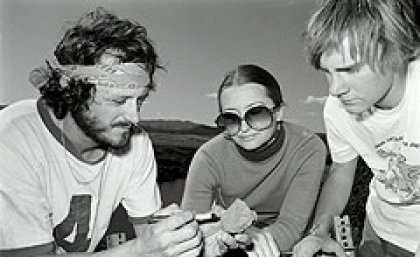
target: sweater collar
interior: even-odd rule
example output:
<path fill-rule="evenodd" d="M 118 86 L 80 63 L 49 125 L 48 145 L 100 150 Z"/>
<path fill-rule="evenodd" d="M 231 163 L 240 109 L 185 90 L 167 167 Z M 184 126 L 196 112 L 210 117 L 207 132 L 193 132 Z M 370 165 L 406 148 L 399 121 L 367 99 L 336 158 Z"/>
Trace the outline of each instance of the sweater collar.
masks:
<path fill-rule="evenodd" d="M 262 161 L 267 159 L 274 155 L 281 148 L 283 144 L 285 135 L 284 130 L 283 124 L 284 123 L 280 122 L 277 124 L 277 128 L 270 140 L 269 140 L 256 149 L 251 150 L 247 150 L 241 147 L 236 144 L 235 145 L 238 150 L 239 153 L 245 158 L 251 161 L 256 162 Z"/>

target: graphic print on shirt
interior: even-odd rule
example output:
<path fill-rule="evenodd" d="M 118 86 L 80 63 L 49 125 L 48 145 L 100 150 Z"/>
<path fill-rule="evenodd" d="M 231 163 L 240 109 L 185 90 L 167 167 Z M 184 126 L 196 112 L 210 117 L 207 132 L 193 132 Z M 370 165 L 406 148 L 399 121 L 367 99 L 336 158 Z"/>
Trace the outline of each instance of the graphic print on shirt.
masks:
<path fill-rule="evenodd" d="M 88 237 L 90 220 L 91 212 L 91 205 L 92 199 L 91 195 L 73 195 L 71 201 L 68 215 L 62 222 L 55 227 L 53 233 L 55 240 L 59 247 L 63 248 L 67 252 L 83 252 L 87 251 L 91 241 Z"/>
<path fill-rule="evenodd" d="M 420 201 L 420 166 L 412 166 L 407 164 L 406 157 L 401 152 L 401 147 L 408 147 L 419 148 L 419 145 L 415 144 L 409 144 L 403 141 L 402 135 L 401 137 L 391 137 L 381 142 L 376 145 L 376 150 L 379 156 L 387 160 L 388 166 L 386 169 L 375 170 L 376 176 L 379 181 L 384 184 L 386 189 L 391 191 L 398 196 L 399 202 L 407 204 Z"/>

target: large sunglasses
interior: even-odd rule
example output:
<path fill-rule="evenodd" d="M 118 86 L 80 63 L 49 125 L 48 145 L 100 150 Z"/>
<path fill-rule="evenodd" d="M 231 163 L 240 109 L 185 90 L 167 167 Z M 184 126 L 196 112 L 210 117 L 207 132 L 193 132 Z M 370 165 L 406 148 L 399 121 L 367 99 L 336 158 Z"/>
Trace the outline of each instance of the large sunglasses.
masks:
<path fill-rule="evenodd" d="M 228 112 L 222 113 L 216 118 L 215 122 L 218 127 L 224 129 L 226 133 L 232 136 L 236 135 L 241 129 L 241 124 L 244 119 L 248 126 L 255 130 L 260 131 L 264 130 L 271 126 L 274 120 L 273 111 L 276 107 L 274 107 L 271 109 L 265 106 L 257 106 L 249 109 L 245 113 L 242 117 L 234 113 Z"/>

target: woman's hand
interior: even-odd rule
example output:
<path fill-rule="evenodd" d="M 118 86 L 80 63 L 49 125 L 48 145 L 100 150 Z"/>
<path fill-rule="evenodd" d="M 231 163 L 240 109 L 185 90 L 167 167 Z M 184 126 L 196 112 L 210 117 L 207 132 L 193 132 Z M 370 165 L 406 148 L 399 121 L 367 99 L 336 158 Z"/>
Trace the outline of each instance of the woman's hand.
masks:
<path fill-rule="evenodd" d="M 200 226 L 200 230 L 201 229 L 204 236 L 204 257 L 215 257 L 220 256 L 227 252 L 230 249 L 237 248 L 238 245 L 234 237 L 233 237 L 227 233 L 220 229 L 218 229 L 212 233 L 208 233 L 209 230 L 215 229 L 210 227 L 214 224 L 205 224 Z"/>

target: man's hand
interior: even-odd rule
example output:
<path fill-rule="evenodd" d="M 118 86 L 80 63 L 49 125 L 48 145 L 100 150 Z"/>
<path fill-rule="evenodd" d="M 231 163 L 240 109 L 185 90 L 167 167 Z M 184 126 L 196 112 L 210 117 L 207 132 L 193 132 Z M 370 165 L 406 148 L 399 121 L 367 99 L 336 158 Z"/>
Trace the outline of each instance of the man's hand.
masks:
<path fill-rule="evenodd" d="M 194 214 L 189 211 L 183 211 L 179 210 L 171 212 L 169 217 L 154 224 L 146 225 L 142 232 L 138 234 L 136 240 L 132 245 L 134 256 L 149 257 L 170 257 L 174 256 L 185 257 L 193 257 L 198 256 L 202 249 L 202 232 L 198 229 L 198 225 L 194 218 Z"/>
<path fill-rule="evenodd" d="M 331 253 L 335 253 L 337 257 L 345 257 L 347 256 L 344 251 L 342 247 L 334 240 L 328 236 L 309 235 L 301 240 L 299 243 L 294 246 L 293 251 L 293 257 L 311 257 L 319 251 Z"/>
<path fill-rule="evenodd" d="M 275 257 L 280 256 L 280 252 L 271 234 L 265 231 L 260 230 L 258 231 L 251 231 L 251 235 L 254 246 L 254 248 L 252 251 L 248 252 L 248 256 L 251 257 Z"/>

